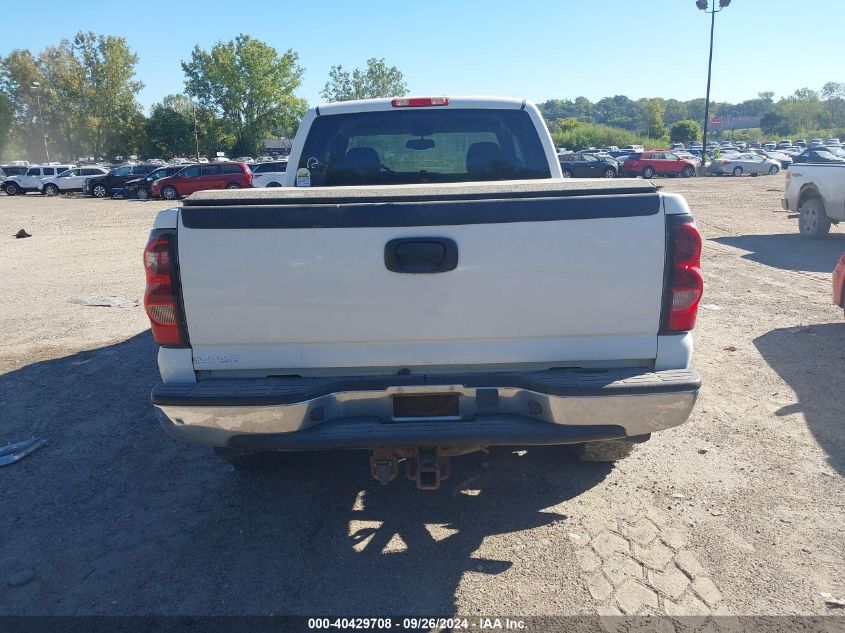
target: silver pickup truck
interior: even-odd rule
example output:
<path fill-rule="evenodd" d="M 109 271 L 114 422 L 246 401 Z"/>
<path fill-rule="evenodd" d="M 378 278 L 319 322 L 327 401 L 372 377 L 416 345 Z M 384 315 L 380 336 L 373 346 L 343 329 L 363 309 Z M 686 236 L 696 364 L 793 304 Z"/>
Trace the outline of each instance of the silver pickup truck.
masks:
<path fill-rule="evenodd" d="M 227 458 L 240 461 L 260 451 L 369 449 L 372 474 L 383 483 L 393 479 L 403 461 L 421 488 L 436 488 L 448 474 L 448 458 L 492 445 L 577 444 L 589 459 L 615 459 L 656 431 L 684 423 L 693 407 L 701 381 L 690 365 L 693 329 L 703 286 L 699 265 L 701 239 L 683 198 L 661 193 L 645 180 L 563 179 L 549 134 L 535 106 L 515 99 L 368 100 L 320 107 L 307 113 L 294 144 L 283 188 L 193 194 L 183 207 L 160 212 L 145 251 L 147 282 L 145 305 L 159 349 L 160 382 L 152 392 L 153 404 L 166 431 L 185 441 L 214 447 Z"/>

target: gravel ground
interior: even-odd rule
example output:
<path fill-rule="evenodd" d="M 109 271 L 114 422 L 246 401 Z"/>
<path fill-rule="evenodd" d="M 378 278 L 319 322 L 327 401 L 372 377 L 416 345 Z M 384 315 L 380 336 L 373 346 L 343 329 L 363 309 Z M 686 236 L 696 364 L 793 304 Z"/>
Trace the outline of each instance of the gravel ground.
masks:
<path fill-rule="evenodd" d="M 0 443 L 37 434 L 50 438 L 50 445 L 0 472 L 3 506 L 0 525 L 0 614 L 378 614 L 408 612 L 422 615 L 651 613 L 684 614 L 830 614 L 822 593 L 845 598 L 845 455 L 841 374 L 845 353 L 845 319 L 830 302 L 830 271 L 845 246 L 843 228 L 818 244 L 799 238 L 795 221 L 777 213 L 784 180 L 779 177 L 659 180 L 659 184 L 686 196 L 705 238 L 703 261 L 706 289 L 696 334 L 695 362 L 705 382 L 692 419 L 684 426 L 658 434 L 616 466 L 577 463 L 562 449 L 498 450 L 454 460 L 452 476 L 438 493 L 421 493 L 404 480 L 383 488 L 369 479 L 365 453 L 279 455 L 256 473 L 237 473 L 207 451 L 173 442 L 156 426 L 148 394 L 157 377 L 154 348 L 142 307 L 87 307 L 72 300 L 100 296 L 142 299 L 141 249 L 155 213 L 167 204 L 73 198 L 0 197 L 0 329 Z M 11 236 L 22 227 L 34 236 L 20 241 Z"/>

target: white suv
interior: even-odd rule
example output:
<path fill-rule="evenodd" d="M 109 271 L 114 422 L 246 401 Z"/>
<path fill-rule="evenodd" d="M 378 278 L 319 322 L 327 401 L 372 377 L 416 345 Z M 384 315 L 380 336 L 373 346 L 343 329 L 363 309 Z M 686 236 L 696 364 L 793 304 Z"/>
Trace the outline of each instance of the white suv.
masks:
<path fill-rule="evenodd" d="M 88 178 L 102 176 L 107 174 L 108 170 L 102 167 L 96 166 L 86 166 L 84 167 L 75 167 L 54 176 L 41 179 L 42 185 L 42 191 L 45 195 L 52 196 L 61 193 L 66 193 L 74 191 L 82 191 L 84 181 Z"/>
<path fill-rule="evenodd" d="M 15 195 L 32 191 L 42 192 L 43 186 L 42 179 L 46 177 L 54 177 L 72 168 L 72 165 L 51 165 L 49 166 L 38 166 L 30 167 L 25 174 L 8 178 L 3 182 L 3 189 L 7 195 Z"/>
<path fill-rule="evenodd" d="M 252 170 L 252 186 L 260 188 L 267 187 L 280 187 L 287 167 L 287 161 L 273 161 L 260 163 L 255 165 Z"/>

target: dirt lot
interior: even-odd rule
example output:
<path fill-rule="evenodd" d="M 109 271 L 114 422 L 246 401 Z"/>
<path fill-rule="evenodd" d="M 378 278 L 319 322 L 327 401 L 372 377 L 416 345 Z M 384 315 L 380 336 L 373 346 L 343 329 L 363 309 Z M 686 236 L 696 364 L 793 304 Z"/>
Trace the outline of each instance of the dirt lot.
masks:
<path fill-rule="evenodd" d="M 455 461 L 448 485 L 436 493 L 421 493 L 401 479 L 384 488 L 369 479 L 365 453 L 281 456 L 255 474 L 236 472 L 207 451 L 175 443 L 156 426 L 148 394 L 157 377 L 155 352 L 142 307 L 86 307 L 71 300 L 106 295 L 141 300 L 143 284 L 140 252 L 159 203 L 0 196 L 0 329 L 0 443 L 42 433 L 51 445 L 0 472 L 0 614 L 379 614 L 412 612 L 420 615 L 649 613 L 832 614 L 820 592 L 845 598 L 845 440 L 842 374 L 845 358 L 845 319 L 830 302 L 830 271 L 845 246 L 845 230 L 834 228 L 830 239 L 816 244 L 799 238 L 795 222 L 777 213 L 784 177 L 662 180 L 658 183 L 687 197 L 704 235 L 705 306 L 700 311 L 694 360 L 705 382 L 693 418 L 685 426 L 658 434 L 617 467 L 579 464 L 561 449 L 500 450 Z M 11 237 L 21 227 L 34 235 L 28 240 Z"/>

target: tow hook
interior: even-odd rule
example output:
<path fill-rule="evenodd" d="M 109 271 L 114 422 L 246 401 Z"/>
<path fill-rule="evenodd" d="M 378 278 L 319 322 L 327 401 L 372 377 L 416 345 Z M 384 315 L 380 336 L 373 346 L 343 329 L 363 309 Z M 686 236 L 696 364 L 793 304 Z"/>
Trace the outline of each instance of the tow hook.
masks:
<path fill-rule="evenodd" d="M 435 490 L 439 488 L 442 482 L 448 478 L 450 473 L 449 455 L 447 449 L 437 448 L 403 449 L 373 449 L 370 453 L 370 468 L 372 476 L 383 485 L 386 485 L 398 476 L 399 461 L 406 461 L 406 474 L 408 478 L 416 482 L 417 488 L 421 490 Z"/>

